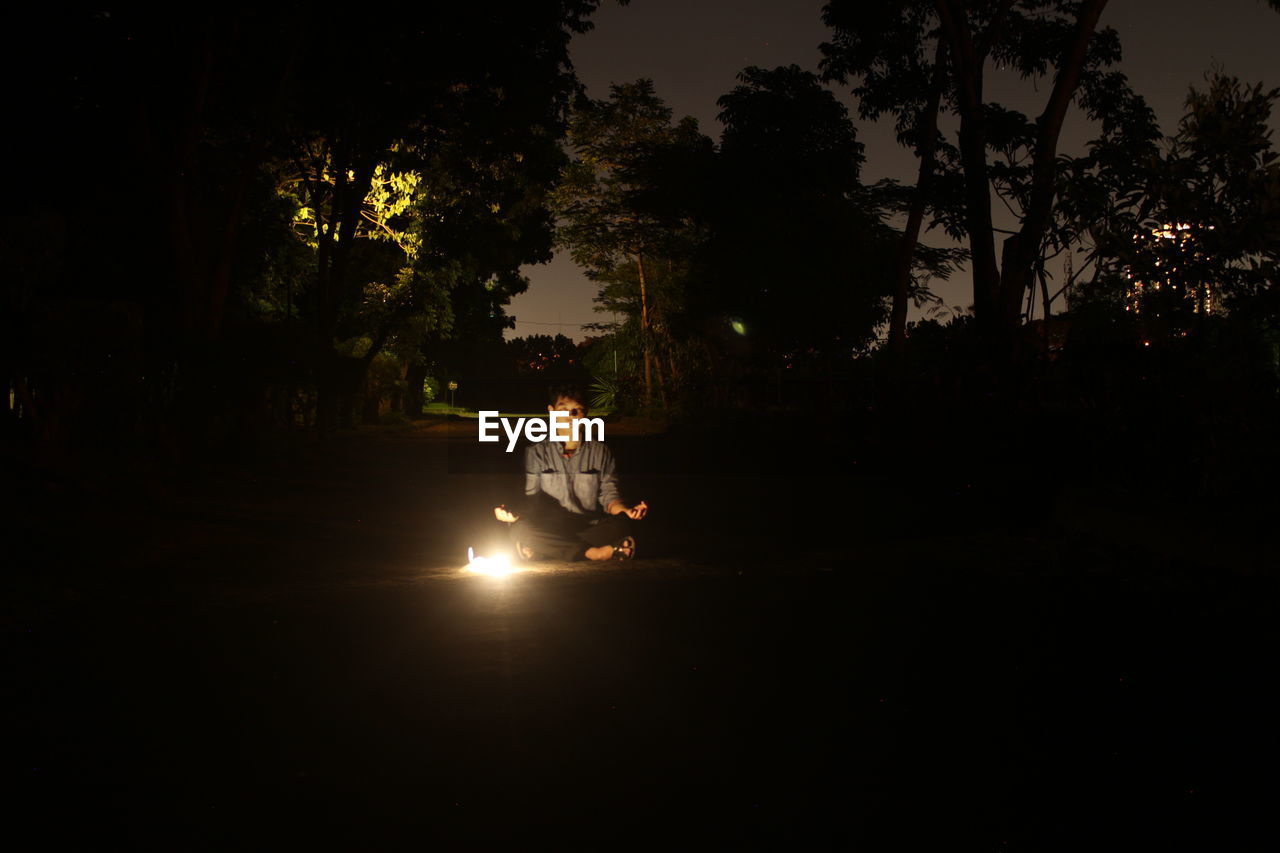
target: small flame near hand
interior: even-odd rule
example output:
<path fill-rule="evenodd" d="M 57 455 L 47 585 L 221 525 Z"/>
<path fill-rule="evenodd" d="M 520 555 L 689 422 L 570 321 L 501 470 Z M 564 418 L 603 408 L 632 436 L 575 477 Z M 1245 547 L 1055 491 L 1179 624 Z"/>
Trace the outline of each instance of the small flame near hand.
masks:
<path fill-rule="evenodd" d="M 468 547 L 468 561 L 467 570 L 474 573 L 495 576 L 505 576 L 520 570 L 512 566 L 510 559 L 504 555 L 499 555 L 495 557 L 487 557 L 476 555 L 473 548 Z"/>

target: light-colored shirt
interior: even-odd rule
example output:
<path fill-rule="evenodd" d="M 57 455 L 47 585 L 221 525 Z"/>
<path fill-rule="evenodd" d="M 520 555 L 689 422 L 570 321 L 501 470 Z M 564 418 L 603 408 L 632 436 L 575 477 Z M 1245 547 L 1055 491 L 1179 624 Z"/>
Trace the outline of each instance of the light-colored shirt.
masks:
<path fill-rule="evenodd" d="M 547 441 L 528 444 L 525 451 L 525 495 L 530 499 L 539 493 L 544 493 L 558 501 L 565 509 L 576 514 L 604 514 L 611 502 L 621 499 L 614 458 L 608 447 L 602 441 L 583 441 L 569 459 L 564 456 L 564 443 Z"/>

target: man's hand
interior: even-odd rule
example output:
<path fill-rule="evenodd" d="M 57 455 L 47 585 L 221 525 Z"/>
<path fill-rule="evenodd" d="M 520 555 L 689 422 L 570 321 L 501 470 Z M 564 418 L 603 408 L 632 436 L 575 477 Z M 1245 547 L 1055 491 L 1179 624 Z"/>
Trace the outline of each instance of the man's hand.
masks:
<path fill-rule="evenodd" d="M 493 508 L 496 519 L 505 523 L 513 523 L 518 520 L 518 516 L 505 508 L 505 505 Z"/>
<path fill-rule="evenodd" d="M 613 515 L 620 514 L 625 514 L 630 518 L 634 520 L 638 520 L 643 518 L 647 512 L 648 508 L 647 503 L 641 501 L 633 507 L 628 508 L 621 500 L 614 500 L 607 509 L 608 513 Z"/>

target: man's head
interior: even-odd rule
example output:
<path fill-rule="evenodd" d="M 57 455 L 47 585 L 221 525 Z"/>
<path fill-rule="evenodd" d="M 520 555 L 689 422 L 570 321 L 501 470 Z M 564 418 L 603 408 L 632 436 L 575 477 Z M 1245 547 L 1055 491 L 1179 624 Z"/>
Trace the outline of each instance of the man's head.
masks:
<path fill-rule="evenodd" d="M 588 410 L 585 400 L 586 396 L 580 387 L 573 385 L 560 385 L 550 389 L 548 411 L 561 411 L 568 412 L 571 418 L 576 420 L 587 416 Z"/>

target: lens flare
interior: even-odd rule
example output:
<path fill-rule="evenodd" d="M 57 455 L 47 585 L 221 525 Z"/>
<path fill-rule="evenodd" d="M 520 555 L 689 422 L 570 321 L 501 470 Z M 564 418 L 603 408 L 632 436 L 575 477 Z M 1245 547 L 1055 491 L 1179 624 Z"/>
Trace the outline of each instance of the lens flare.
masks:
<path fill-rule="evenodd" d="M 505 576 L 516 572 L 520 569 L 512 565 L 509 557 L 501 554 L 494 557 L 487 557 L 476 555 L 473 548 L 468 548 L 468 561 L 467 570 L 473 573 L 494 576 Z"/>

